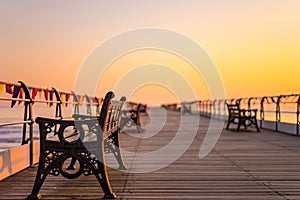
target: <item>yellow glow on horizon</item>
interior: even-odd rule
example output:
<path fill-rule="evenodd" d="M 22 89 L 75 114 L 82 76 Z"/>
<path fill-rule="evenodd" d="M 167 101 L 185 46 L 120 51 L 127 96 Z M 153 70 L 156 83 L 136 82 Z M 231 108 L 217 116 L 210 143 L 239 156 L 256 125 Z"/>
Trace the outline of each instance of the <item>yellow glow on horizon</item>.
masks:
<path fill-rule="evenodd" d="M 128 99 L 128 101 L 146 103 L 150 106 L 165 104 L 172 103 L 178 103 L 178 100 L 175 94 L 167 88 L 157 84 L 149 84 L 141 87 L 134 91 L 134 92 Z"/>

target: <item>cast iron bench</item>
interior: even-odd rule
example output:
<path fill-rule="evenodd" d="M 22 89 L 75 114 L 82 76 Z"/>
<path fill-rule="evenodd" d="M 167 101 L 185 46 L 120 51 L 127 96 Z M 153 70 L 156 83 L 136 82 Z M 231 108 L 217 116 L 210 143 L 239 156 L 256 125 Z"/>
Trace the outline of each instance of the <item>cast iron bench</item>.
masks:
<path fill-rule="evenodd" d="M 125 168 L 119 147 L 119 134 L 120 130 L 119 123 L 121 111 L 125 98 L 122 98 L 121 101 L 112 101 L 114 96 L 113 92 L 108 92 L 105 97 L 101 108 L 100 115 L 96 117 L 90 116 L 85 117 L 81 116 L 74 120 L 61 120 L 37 117 L 36 121 L 39 125 L 40 135 L 40 152 L 39 163 L 33 188 L 31 193 L 26 199 L 41 199 L 39 191 L 46 178 L 50 174 L 56 176 L 61 175 L 68 179 L 74 179 L 82 175 L 94 175 L 99 183 L 104 193 L 103 199 L 113 199 L 117 197 L 113 192 L 108 177 L 104 155 L 104 153 L 113 153 L 117 159 L 120 170 Z"/>
<path fill-rule="evenodd" d="M 142 108 L 142 104 L 132 104 L 132 103 L 128 105 L 131 107 L 129 110 L 123 110 L 121 115 L 121 119 L 120 126 L 122 130 L 125 127 L 130 127 L 134 125 L 135 125 L 139 134 L 140 132 L 141 134 L 142 130 L 140 119 L 140 113 Z"/>
<path fill-rule="evenodd" d="M 254 125 L 256 128 L 258 133 L 260 131 L 258 126 L 257 119 L 257 109 L 241 109 L 240 106 L 239 102 L 238 102 L 234 104 L 230 104 L 226 103 L 228 110 L 228 118 L 227 125 L 226 129 L 229 129 L 229 125 L 232 123 L 237 124 L 237 131 L 239 131 L 241 126 L 243 125 L 245 128 L 246 130 L 247 126 L 248 126 Z"/>

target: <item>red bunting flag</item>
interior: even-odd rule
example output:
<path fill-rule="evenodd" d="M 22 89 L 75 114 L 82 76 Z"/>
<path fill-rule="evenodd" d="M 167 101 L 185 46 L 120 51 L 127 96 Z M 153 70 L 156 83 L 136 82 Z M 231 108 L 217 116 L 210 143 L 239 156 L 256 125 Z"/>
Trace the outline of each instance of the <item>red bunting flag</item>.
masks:
<path fill-rule="evenodd" d="M 44 94 L 45 100 L 48 100 L 49 92 L 49 90 L 47 88 L 45 91 L 44 89 Z"/>
<path fill-rule="evenodd" d="M 72 94 L 66 94 L 65 101 L 65 106 L 67 107 L 68 106 L 68 102 L 70 98 L 70 95 Z"/>
<path fill-rule="evenodd" d="M 21 99 L 25 98 L 24 97 L 24 92 L 23 88 L 20 88 L 19 97 Z M 22 101 L 23 100 L 19 100 L 18 104 L 20 104 Z"/>
<path fill-rule="evenodd" d="M 49 94 L 49 90 L 47 89 L 45 90 L 44 91 L 44 96 L 46 101 L 48 101 Z M 48 105 L 48 102 L 45 103 Z"/>
<path fill-rule="evenodd" d="M 93 103 L 96 104 L 100 104 L 99 99 L 96 97 L 92 97 L 90 98 Z"/>
<path fill-rule="evenodd" d="M 35 98 L 38 92 L 38 89 L 34 88 L 32 90 L 32 99 L 36 99 Z"/>
<path fill-rule="evenodd" d="M 80 103 L 81 95 L 77 95 L 78 105 Z"/>
<path fill-rule="evenodd" d="M 31 92 L 31 95 L 32 99 L 34 100 L 38 92 L 38 89 L 34 88 L 33 88 Z M 34 101 L 32 103 L 32 105 L 34 105 Z"/>
<path fill-rule="evenodd" d="M 19 95 L 20 90 L 20 86 L 14 86 L 13 91 L 12 99 L 13 98 L 17 98 Z M 12 100 L 11 104 L 11 108 L 14 107 L 15 103 L 16 105 L 16 100 Z"/>
<path fill-rule="evenodd" d="M 13 86 L 11 85 L 6 84 L 6 92 L 10 94 L 13 94 Z"/>
<path fill-rule="evenodd" d="M 49 104 L 50 108 L 53 104 L 53 101 L 52 103 L 53 99 L 53 95 L 54 91 L 52 90 L 49 91 L 50 96 L 49 94 L 49 99 L 51 102 Z"/>

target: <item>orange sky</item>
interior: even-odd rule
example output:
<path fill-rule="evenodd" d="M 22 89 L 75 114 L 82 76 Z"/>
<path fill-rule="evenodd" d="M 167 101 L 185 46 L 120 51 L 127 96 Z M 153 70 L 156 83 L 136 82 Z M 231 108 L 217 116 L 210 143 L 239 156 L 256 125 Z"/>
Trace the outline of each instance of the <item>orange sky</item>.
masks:
<path fill-rule="evenodd" d="M 145 27 L 156 27 L 176 31 L 189 37 L 203 47 L 217 67 L 222 78 L 226 92 L 227 97 L 240 97 L 300 93 L 299 89 L 300 61 L 299 57 L 300 49 L 300 0 L 233 0 L 223 1 L 219 0 L 205 1 L 157 1 L 91 1 L 87 3 L 83 1 L 26 1 L 2 0 L 0 4 L 0 22 L 1 26 L 0 49 L 1 75 L 0 79 L 12 81 L 22 80 L 32 85 L 45 86 L 53 86 L 60 89 L 73 90 L 76 77 L 81 65 L 92 51 L 101 43 L 114 35 L 133 29 Z M 174 70 L 187 80 L 195 90 L 198 98 L 208 98 L 209 94 L 202 78 L 195 74 L 182 59 L 173 55 L 157 51 L 148 51 L 144 50 L 123 56 L 111 65 L 112 74 L 120 76 L 128 70 L 150 63 L 165 65 Z M 168 95 L 161 95 L 161 101 L 173 101 L 175 97 L 169 89 L 154 84 L 140 87 L 137 91 L 133 91 L 133 100 L 147 101 L 149 97 L 144 94 L 168 93 Z M 158 98 L 154 103 L 160 101 Z"/>

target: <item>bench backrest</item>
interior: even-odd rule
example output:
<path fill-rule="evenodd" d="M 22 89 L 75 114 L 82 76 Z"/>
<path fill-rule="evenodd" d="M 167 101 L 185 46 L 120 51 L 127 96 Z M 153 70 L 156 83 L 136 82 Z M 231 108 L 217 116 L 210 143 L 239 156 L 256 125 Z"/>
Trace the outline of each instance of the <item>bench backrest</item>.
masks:
<path fill-rule="evenodd" d="M 72 116 L 76 119 L 74 120 L 62 120 L 46 118 L 39 117 L 35 120 L 39 124 L 40 130 L 41 143 L 44 143 L 48 141 L 59 143 L 61 143 L 62 146 L 68 144 L 73 144 L 78 143 L 79 138 L 78 135 L 80 135 L 81 140 L 85 140 L 86 137 L 86 127 L 93 127 L 93 123 L 98 127 L 97 129 L 103 132 L 112 132 L 118 128 L 119 128 L 120 115 L 122 107 L 126 98 L 122 97 L 120 101 L 113 101 L 114 96 L 114 92 L 108 92 L 105 97 L 102 105 L 100 114 L 99 116 L 81 115 L 77 114 Z M 97 134 L 96 128 L 95 130 L 87 130 Z M 91 136 L 91 134 L 87 134 L 87 135 Z M 75 127 L 77 130 L 76 132 Z"/>
<path fill-rule="evenodd" d="M 232 104 L 230 104 L 226 103 L 228 110 L 228 115 L 231 116 L 238 116 L 240 113 L 240 107 L 238 103 Z"/>
<path fill-rule="evenodd" d="M 105 97 L 101 109 L 100 115 L 98 119 L 99 120 L 99 124 L 102 128 L 103 131 L 106 132 L 119 127 L 121 112 L 122 107 L 126 99 L 127 98 L 123 97 L 119 100 L 121 101 L 116 101 L 112 100 L 114 97 L 114 93 L 112 92 L 108 92 Z"/>

